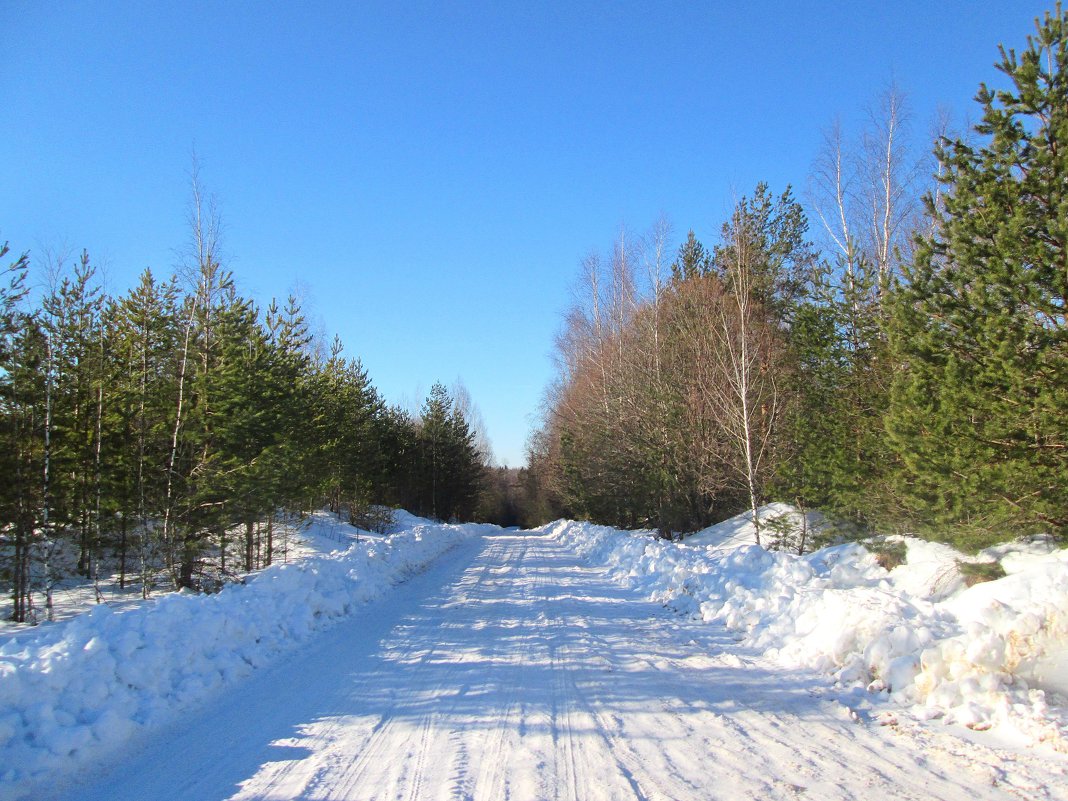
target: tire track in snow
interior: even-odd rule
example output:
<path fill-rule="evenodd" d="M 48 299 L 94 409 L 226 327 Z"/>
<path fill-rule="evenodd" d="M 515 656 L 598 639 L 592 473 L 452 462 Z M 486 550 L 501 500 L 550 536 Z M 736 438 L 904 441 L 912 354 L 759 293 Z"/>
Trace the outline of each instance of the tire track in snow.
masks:
<path fill-rule="evenodd" d="M 844 739 L 855 742 L 851 729 L 865 731 L 854 723 L 833 726 L 798 716 L 786 704 L 780 716 L 770 717 L 746 711 L 727 717 L 710 714 L 706 707 L 666 694 L 659 702 L 660 709 L 686 732 L 684 739 L 702 735 L 706 747 L 718 762 L 728 761 L 736 778 L 751 777 L 744 789 L 745 797 L 759 799 L 806 791 L 805 781 L 819 785 L 821 776 L 831 773 L 847 774 L 858 770 L 855 753 L 840 757 L 832 744 Z M 944 777 L 924 772 L 913 780 L 900 778 L 918 767 L 915 762 L 888 760 L 880 744 L 869 744 L 866 749 L 874 756 L 861 770 L 865 773 L 864 784 L 875 792 L 891 793 L 896 797 L 914 800 L 959 798 L 959 784 L 950 783 L 948 795 L 944 795 Z M 655 661 L 648 656 L 639 656 L 635 661 L 653 670 L 685 674 L 688 660 L 663 655 Z M 664 749 L 662 764 L 645 766 L 657 776 L 684 775 L 686 768 L 671 758 L 671 749 Z M 742 663 L 756 675 L 771 676 L 775 669 L 750 655 Z M 611 729 L 616 722 L 623 750 L 629 749 L 618 718 L 602 719 L 606 728 Z M 821 797 L 850 798 L 849 794 L 823 788 Z M 650 643 L 659 636 L 655 630 L 642 632 Z M 684 791 L 676 786 L 667 797 L 679 797 Z M 791 777 L 775 776 L 785 765 Z M 722 735 L 714 740 L 707 735 L 718 730 Z M 609 651 L 609 644 L 602 642 L 598 650 Z M 810 681 L 818 686 L 822 680 L 812 675 Z M 834 707 L 832 702 L 820 701 L 824 707 Z M 893 779 L 885 772 L 887 768 L 899 778 Z M 756 679 L 753 683 L 758 687 L 764 682 Z M 699 788 L 690 785 L 688 794 Z M 797 737 L 797 732 L 806 732 L 807 736 Z"/>
<path fill-rule="evenodd" d="M 639 801 L 655 801 L 643 789 L 632 768 L 619 752 L 611 735 L 576 685 L 574 675 L 577 664 L 585 664 L 589 655 L 569 646 L 567 637 L 551 636 L 548 655 L 553 677 L 554 736 L 558 734 L 557 720 L 562 720 L 566 745 L 563 763 L 566 782 L 569 792 L 564 798 L 570 799 L 631 797 Z M 585 638 L 584 627 L 569 621 L 567 602 L 561 602 L 552 620 L 546 620 L 545 627 L 558 632 L 577 628 L 575 636 Z M 586 778 L 597 761 L 603 763 L 607 760 L 616 767 L 616 774 L 606 786 L 591 787 Z M 561 585 L 558 575 L 546 572 L 539 588 L 542 601 L 548 600 L 550 591 L 559 590 Z M 595 738 L 578 737 L 575 732 L 586 729 L 595 734 Z"/>
<path fill-rule="evenodd" d="M 414 799 L 423 799 L 430 796 L 424 792 L 424 777 L 426 762 L 439 727 L 441 712 L 434 712 L 419 721 L 418 733 L 413 738 L 406 723 L 397 718 L 383 719 L 364 744 L 347 743 L 346 748 L 357 754 L 353 767 L 343 770 L 343 776 L 332 780 L 334 785 L 323 798 L 365 797 L 373 800 L 377 795 L 363 795 L 363 788 L 383 787 L 390 790 L 382 797 Z M 416 638 L 405 632 L 387 642 L 386 649 L 391 662 L 408 666 L 414 672 L 424 672 L 438 648 L 437 639 Z M 466 597 L 486 582 L 491 566 L 488 562 L 475 571 L 468 567 L 457 581 L 453 592 L 438 600 L 440 609 L 458 605 L 457 597 Z M 456 760 L 463 738 L 454 734 L 445 738 L 448 748 L 439 758 L 451 765 L 450 773 L 464 775 L 468 769 L 468 763 Z M 433 697 L 445 697 L 446 693 L 460 687 L 452 677 L 461 669 L 455 666 L 436 678 L 432 688 L 424 692 Z M 404 759 L 399 759 L 395 753 L 402 744 L 406 750 Z M 417 742 L 413 748 L 410 744 L 413 739 Z M 455 782 L 448 782 L 449 786 L 455 787 Z"/>
<path fill-rule="evenodd" d="M 718 799 L 841 799 L 885 797 L 961 801 L 1031 798 L 1068 799 L 1068 790 L 1006 766 L 1006 754 L 934 730 L 882 727 L 850 721 L 820 676 L 784 671 L 751 654 L 739 652 L 727 633 L 673 615 L 610 580 L 606 569 L 585 564 L 563 543 L 541 534 L 508 532 L 487 537 L 412 585 L 408 594 L 380 607 L 381 623 L 342 625 L 290 661 L 238 691 L 216 712 L 189 719 L 188 727 L 130 761 L 120 781 L 79 788 L 78 801 L 131 797 L 191 801 L 290 799 L 365 801 L 621 801 L 714 801 Z M 224 750 L 196 745 L 221 731 L 234 731 Z"/>

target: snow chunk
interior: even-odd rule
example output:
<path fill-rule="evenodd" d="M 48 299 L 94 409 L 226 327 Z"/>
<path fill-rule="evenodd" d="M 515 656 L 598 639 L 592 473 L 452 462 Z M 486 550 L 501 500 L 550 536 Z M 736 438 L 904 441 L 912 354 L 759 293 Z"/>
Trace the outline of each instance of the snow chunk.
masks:
<path fill-rule="evenodd" d="M 908 708 L 920 719 L 939 718 L 978 730 L 999 726 L 1068 752 L 1068 716 L 1063 708 L 1068 690 L 1068 550 L 1051 550 L 1046 542 L 1014 543 L 968 557 L 940 544 L 904 537 L 907 561 L 887 573 L 864 546 L 854 543 L 827 548 L 802 556 L 755 547 L 750 516 L 745 513 L 676 544 L 655 538 L 650 531 L 626 532 L 585 523 L 561 521 L 544 528 L 549 535 L 565 540 L 590 561 L 607 565 L 618 580 L 675 609 L 738 632 L 741 642 L 788 666 L 814 669 L 831 675 L 840 685 L 867 687 Z M 966 589 L 957 566 L 960 561 L 986 561 L 1000 559 L 1009 575 Z M 777 503 L 763 509 L 784 514 L 790 508 Z"/>

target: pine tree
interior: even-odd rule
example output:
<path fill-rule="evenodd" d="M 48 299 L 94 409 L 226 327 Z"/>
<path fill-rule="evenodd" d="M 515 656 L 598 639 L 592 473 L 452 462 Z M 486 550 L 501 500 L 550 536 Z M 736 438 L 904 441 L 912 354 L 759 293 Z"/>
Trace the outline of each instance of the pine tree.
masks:
<path fill-rule="evenodd" d="M 423 513 L 439 519 L 471 519 L 474 513 L 484 470 L 471 427 L 457 408 L 444 385 L 435 383 L 423 406 L 418 436 L 420 506 Z"/>
<path fill-rule="evenodd" d="M 256 549 L 262 553 L 262 562 L 269 565 L 273 560 L 273 524 L 276 513 L 291 508 L 299 510 L 310 508 L 321 500 L 316 494 L 319 489 L 319 477 L 315 466 L 320 456 L 316 434 L 316 419 L 307 413 L 315 404 L 312 362 L 308 349 L 311 339 L 305 319 L 295 298 L 290 296 L 281 311 L 272 303 L 265 318 L 268 349 L 265 380 L 271 384 L 276 403 L 273 414 L 276 437 L 261 459 L 260 470 L 265 501 L 263 511 L 266 516 L 267 541 Z"/>
<path fill-rule="evenodd" d="M 1003 48 L 997 69 L 1008 78 L 1011 88 L 995 91 L 982 84 L 976 98 L 983 108 L 982 121 L 974 127 L 983 144 L 975 147 L 960 139 L 940 143 L 939 156 L 945 167 L 944 211 L 927 198 L 935 233 L 919 241 L 916 256 L 895 299 L 890 339 L 899 367 L 893 386 L 887 428 L 906 466 L 900 485 L 917 521 L 932 526 L 953 525 L 958 540 L 975 546 L 1016 533 L 1042 530 L 1063 536 L 1068 530 L 1068 327 L 1065 320 L 1068 291 L 1068 19 L 1059 3 L 1055 12 L 1045 17 L 1021 54 Z"/>
<path fill-rule="evenodd" d="M 891 462 L 882 421 L 886 405 L 888 362 L 878 295 L 879 282 L 877 269 L 861 256 L 848 266 L 842 257 L 834 274 L 828 266 L 818 272 L 806 301 L 798 306 L 788 333 L 790 371 L 786 375 L 786 392 L 790 399 L 785 422 L 785 451 L 780 458 L 775 490 L 807 507 L 818 507 L 864 528 L 885 518 L 884 473 Z"/>
<path fill-rule="evenodd" d="M 43 321 L 48 347 L 46 370 L 47 397 L 45 502 L 49 521 L 57 536 L 74 538 L 78 549 L 78 573 L 87 578 L 92 577 L 101 535 L 100 485 L 100 430 L 104 404 L 104 335 L 102 318 L 104 298 L 99 287 L 92 282 L 96 273 L 84 251 L 72 276 L 63 278 L 43 303 Z"/>
<path fill-rule="evenodd" d="M 461 520 L 473 520 L 485 473 L 485 465 L 472 426 L 455 403 L 449 421 L 449 427 L 451 458 L 451 472 L 447 477 L 449 518 L 455 518 Z"/>
<path fill-rule="evenodd" d="M 279 435 L 280 411 L 286 390 L 273 380 L 269 367 L 269 350 L 264 331 L 259 324 L 257 310 L 253 303 L 238 296 L 232 286 L 228 292 L 217 330 L 220 348 L 218 368 L 212 375 L 212 427 L 215 453 L 204 485 L 217 511 L 213 530 L 220 539 L 221 571 L 226 576 L 227 545 L 230 527 L 241 525 L 244 529 L 244 570 L 254 570 L 254 534 L 256 522 L 270 507 L 269 455 Z"/>
<path fill-rule="evenodd" d="M 126 583 L 128 550 L 132 547 L 136 553 L 143 596 L 150 592 L 154 568 L 161 562 L 164 552 L 156 524 L 164 511 L 168 453 L 173 425 L 173 400 L 177 392 L 177 354 L 181 343 L 177 287 L 175 281 L 160 284 L 147 269 L 135 288 L 124 297 L 112 303 L 108 314 L 113 342 L 112 377 L 114 397 L 106 429 L 107 463 L 119 518 L 120 586 Z"/>
<path fill-rule="evenodd" d="M 712 267 L 730 287 L 732 270 L 736 265 L 739 251 L 744 251 L 751 266 L 750 291 L 754 300 L 766 308 L 778 322 L 787 321 L 795 304 L 802 299 L 815 269 L 816 254 L 808 238 L 808 221 L 801 204 L 795 200 L 789 185 L 779 197 L 774 197 L 766 183 L 760 182 L 751 197 L 742 196 L 723 228 L 722 243 L 713 250 Z"/>
<path fill-rule="evenodd" d="M 449 469 L 449 448 L 451 399 L 444 385 L 435 382 L 422 408 L 419 436 L 421 463 L 420 471 L 422 495 L 421 509 L 433 517 L 447 520 L 446 488 L 445 484 Z"/>
<path fill-rule="evenodd" d="M 42 387 L 39 368 L 43 349 L 43 339 L 37 320 L 20 307 L 26 294 L 28 256 L 24 254 L 4 268 L 5 282 L 0 288 L 0 428 L 0 473 L 5 477 L 0 483 L 0 522 L 5 530 L 0 538 L 11 557 L 0 564 L 0 576 L 11 585 L 11 620 L 22 623 L 31 619 L 31 553 L 38 521 L 42 438 L 40 434 Z M 7 256 L 9 249 L 7 242 L 0 246 L 0 260 Z"/>
<path fill-rule="evenodd" d="M 420 447 L 417 423 L 410 414 L 398 407 L 383 408 L 375 419 L 375 436 L 381 459 L 381 482 L 378 492 L 378 500 L 386 505 L 414 510 L 422 509 L 419 489 Z"/>
<path fill-rule="evenodd" d="M 688 233 L 686 241 L 680 246 L 676 260 L 671 265 L 672 278 L 676 283 L 696 277 L 708 274 L 712 268 L 711 256 L 697 239 L 692 228 Z"/>

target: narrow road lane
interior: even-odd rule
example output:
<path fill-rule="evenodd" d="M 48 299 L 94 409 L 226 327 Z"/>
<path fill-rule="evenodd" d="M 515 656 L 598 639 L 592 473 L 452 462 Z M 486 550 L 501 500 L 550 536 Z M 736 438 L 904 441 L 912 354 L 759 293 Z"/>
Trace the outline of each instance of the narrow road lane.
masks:
<path fill-rule="evenodd" d="M 336 627 L 156 738 L 116 770 L 66 790 L 65 798 L 218 801 L 222 799 L 477 799 L 481 801 L 640 799 L 671 801 L 722 799 L 979 799 L 1063 797 L 1044 786 L 1014 787 L 1003 784 L 1004 753 L 929 729 L 884 727 L 854 720 L 847 709 L 822 692 L 822 679 L 784 671 L 739 651 L 728 633 L 683 620 L 610 581 L 602 569 L 585 565 L 563 544 L 541 534 L 506 532 L 462 546 L 378 604 Z"/>

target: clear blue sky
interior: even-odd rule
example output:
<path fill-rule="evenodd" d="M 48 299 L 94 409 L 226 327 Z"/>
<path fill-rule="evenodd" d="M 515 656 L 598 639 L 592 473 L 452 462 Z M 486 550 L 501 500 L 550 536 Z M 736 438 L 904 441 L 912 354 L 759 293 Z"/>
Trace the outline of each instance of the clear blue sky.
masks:
<path fill-rule="evenodd" d="M 463 380 L 482 411 L 499 461 L 520 465 L 527 431 L 551 369 L 549 354 L 579 261 L 591 249 L 607 249 L 620 225 L 644 231 L 663 211 L 680 237 L 690 228 L 711 243 L 732 199 L 765 179 L 775 189 L 804 186 L 824 128 L 838 115 L 849 130 L 892 78 L 908 93 L 920 139 L 939 105 L 974 118 L 973 96 L 980 81 L 996 81 L 997 43 L 1021 46 L 1045 6 L 1027 2 L 816 2 L 466 3 L 28 2 L 0 0 L 4 53 L 0 65 L 0 235 L 18 251 L 85 247 L 107 270 L 109 291 L 123 293 L 145 266 L 168 275 L 184 242 L 190 151 L 200 153 L 202 182 L 218 196 L 226 227 L 224 248 L 241 289 L 264 302 L 303 283 L 328 335 L 339 334 L 388 400 L 405 403 L 437 381 Z"/>

